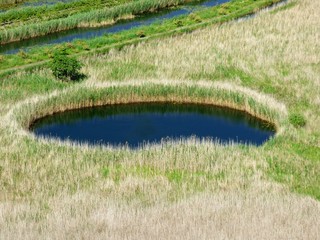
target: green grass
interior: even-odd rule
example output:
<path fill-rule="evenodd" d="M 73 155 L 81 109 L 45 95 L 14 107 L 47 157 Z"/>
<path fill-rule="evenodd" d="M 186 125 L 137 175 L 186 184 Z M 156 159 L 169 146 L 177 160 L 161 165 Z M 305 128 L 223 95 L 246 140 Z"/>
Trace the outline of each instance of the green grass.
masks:
<path fill-rule="evenodd" d="M 42 76 L 36 75 L 29 75 L 29 77 L 22 80 L 18 77 L 9 78 L 0 80 L 0 89 L 1 87 L 0 98 L 4 104 L 7 101 L 18 101 L 25 98 L 30 95 L 42 93 L 44 94 L 47 92 L 54 90 L 62 89 L 70 85 L 70 83 L 62 82 L 58 82 L 50 78 Z"/>
<path fill-rule="evenodd" d="M 289 115 L 289 120 L 292 125 L 296 127 L 302 127 L 306 125 L 306 121 L 303 115 L 297 113 L 293 113 Z"/>
<path fill-rule="evenodd" d="M 316 146 L 311 146 L 300 144 L 294 143 L 290 143 L 291 146 L 286 149 L 282 149 L 293 153 L 289 158 L 285 160 L 280 158 L 272 158 L 268 159 L 269 168 L 268 173 L 273 179 L 281 183 L 289 185 L 291 190 L 298 193 L 311 196 L 319 200 L 320 200 L 320 191 L 319 186 L 320 178 L 319 174 L 320 166 L 320 148 Z"/>

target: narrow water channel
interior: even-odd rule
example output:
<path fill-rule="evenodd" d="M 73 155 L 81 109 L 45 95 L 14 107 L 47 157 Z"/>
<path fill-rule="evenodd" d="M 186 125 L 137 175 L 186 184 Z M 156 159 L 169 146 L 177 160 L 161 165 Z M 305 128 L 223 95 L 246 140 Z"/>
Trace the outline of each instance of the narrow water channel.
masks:
<path fill-rule="evenodd" d="M 113 146 L 126 145 L 132 148 L 140 147 L 145 143 L 158 143 L 165 139 L 175 140 L 183 138 L 184 139 L 192 137 L 203 140 L 208 139 L 216 140 L 223 144 L 227 144 L 231 142 L 256 145 L 261 145 L 269 139 L 275 134 L 275 130 L 272 125 L 243 112 L 235 110 L 207 105 L 187 104 L 144 103 L 142 104 L 112 105 L 101 107 L 87 108 L 59 113 L 37 120 L 30 128 L 36 136 L 43 137 L 56 138 L 62 140 L 70 140 L 76 142 L 103 145 L 115 145 Z"/>
<path fill-rule="evenodd" d="M 169 19 L 183 15 L 185 15 L 198 10 L 229 2 L 231 0 L 206 0 L 208 1 L 199 2 L 191 4 L 183 5 L 177 8 L 163 10 L 156 13 L 148 14 L 130 20 L 126 20 L 120 21 L 113 25 L 94 28 L 80 28 L 49 34 L 45 36 L 29 39 L 17 42 L 7 43 L 9 44 L 0 45 L 0 54 L 15 54 L 21 50 L 26 51 L 31 47 L 52 44 L 56 44 L 74 41 L 74 40 L 79 39 L 89 39 L 105 35 L 106 34 L 112 34 L 138 27 L 150 25 L 156 22 L 160 22 Z"/>

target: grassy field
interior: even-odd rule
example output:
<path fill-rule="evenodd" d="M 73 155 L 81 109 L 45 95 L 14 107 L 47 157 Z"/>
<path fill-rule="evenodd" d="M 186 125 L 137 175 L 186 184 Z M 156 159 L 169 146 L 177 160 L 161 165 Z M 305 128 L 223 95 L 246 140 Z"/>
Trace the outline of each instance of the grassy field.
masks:
<path fill-rule="evenodd" d="M 0 80 L 0 239 L 107 239 L 230 239 L 320 239 L 320 227 L 320 49 L 320 2 L 311 0 L 292 0 L 285 6 L 271 12 L 263 12 L 254 18 L 204 28 L 188 34 L 154 40 L 102 54 L 82 57 L 84 64 L 83 71 L 89 78 L 78 83 L 61 82 L 54 80 L 49 70 L 44 68 L 29 72 L 21 71 Z M 37 117 L 71 108 L 134 101 L 169 101 L 178 102 L 189 101 L 233 107 L 274 122 L 278 129 L 276 137 L 261 147 L 235 145 L 223 146 L 213 142 L 200 142 L 195 139 L 167 142 L 135 151 L 123 148 L 81 146 L 52 140 L 36 139 L 26 128 Z M 298 127 L 293 116 L 299 116 L 306 120 L 305 126 Z"/>
<path fill-rule="evenodd" d="M 148 26 L 143 26 L 113 34 L 109 34 L 91 39 L 84 39 L 58 45 L 38 47 L 31 48 L 28 52 L 21 50 L 18 54 L 4 55 L 0 56 L 0 70 L 6 70 L 1 73 L 13 70 L 19 67 L 27 67 L 27 68 L 40 66 L 50 59 L 54 51 L 62 48 L 66 48 L 69 54 L 77 56 L 99 53 L 105 53 L 114 47 L 119 49 L 125 46 L 134 44 L 151 39 L 170 36 L 188 32 L 214 24 L 219 24 L 251 14 L 267 6 L 269 6 L 281 0 L 249 0 L 239 1 L 235 0 L 215 7 L 202 10 L 189 14 L 160 22 L 156 22 Z M 86 24 L 96 17 L 105 23 L 108 16 L 113 18 L 114 14 L 119 14 L 124 8 L 127 13 L 131 11 L 131 7 L 127 8 L 127 4 L 116 9 L 112 8 L 106 12 L 102 11 L 102 16 L 101 14 L 90 16 L 90 19 L 84 18 L 83 20 Z M 0 33 L 0 38 L 5 39 L 9 39 L 15 35 L 15 29 L 9 29 Z M 154 2 L 150 0 L 146 0 L 147 6 L 153 6 L 158 4 L 175 3 L 170 0 L 165 0 L 161 2 Z M 27 32 L 26 36 L 32 34 L 32 26 L 25 25 L 22 32 Z M 67 25 L 78 24 L 78 20 L 69 22 L 66 18 Z M 40 32 L 46 33 L 45 28 L 40 27 Z M 20 36 L 21 31 L 17 31 L 17 36 Z M 139 4 L 143 2 L 139 1 L 136 4 L 141 7 Z M 50 24 L 50 21 L 43 24 Z M 108 12 L 107 16 L 103 14 Z"/>

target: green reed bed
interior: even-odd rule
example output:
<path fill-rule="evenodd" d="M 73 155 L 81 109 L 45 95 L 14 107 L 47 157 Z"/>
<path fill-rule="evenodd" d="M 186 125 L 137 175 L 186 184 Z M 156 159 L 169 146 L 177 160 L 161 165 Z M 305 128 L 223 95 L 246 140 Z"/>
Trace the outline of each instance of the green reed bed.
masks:
<path fill-rule="evenodd" d="M 49 96 L 43 99 L 39 98 L 38 103 L 33 102 L 20 105 L 18 108 L 14 109 L 14 116 L 21 127 L 26 129 L 36 119 L 55 112 L 65 111 L 67 109 L 74 109 L 109 104 L 129 103 L 140 102 L 174 102 L 187 103 L 210 104 L 238 109 L 249 113 L 254 116 L 258 117 L 276 125 L 278 129 L 288 125 L 286 113 L 280 113 L 276 107 L 272 106 L 268 106 L 266 102 L 262 102 L 248 94 L 213 85 L 208 87 L 203 87 L 195 85 L 189 85 L 185 83 L 175 84 L 168 84 L 146 83 L 141 82 L 139 85 L 110 86 L 102 87 L 75 87 L 56 95 Z"/>
<path fill-rule="evenodd" d="M 50 33 L 82 27 L 105 25 L 126 17 L 129 15 L 134 15 L 141 14 L 146 12 L 155 11 L 159 9 L 184 3 L 186 0 L 141 0 L 110 8 L 95 10 L 72 15 L 64 18 L 24 25 L 9 29 L 5 29 L 0 32 L 0 43 L 4 44 L 9 42 L 22 40 L 38 36 L 42 36 Z"/>
<path fill-rule="evenodd" d="M 53 5 L 37 6 L 27 6 L 15 9 L 11 9 L 3 13 L 0 13 L 0 21 L 1 25 L 7 28 L 12 28 L 24 24 L 28 23 L 29 24 L 37 22 L 49 21 L 50 20 L 68 17 L 77 14 L 94 10 L 94 9 L 109 8 L 118 5 L 128 3 L 133 1 L 131 0 L 111 0 L 113 1 L 105 0 L 81 0 L 79 1 L 74 1 L 65 3 L 59 2 Z"/>

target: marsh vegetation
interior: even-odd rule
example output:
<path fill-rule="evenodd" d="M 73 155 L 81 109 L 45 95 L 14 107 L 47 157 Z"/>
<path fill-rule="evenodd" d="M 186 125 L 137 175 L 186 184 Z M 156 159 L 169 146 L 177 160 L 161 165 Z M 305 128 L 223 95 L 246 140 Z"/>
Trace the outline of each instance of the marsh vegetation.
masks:
<path fill-rule="evenodd" d="M 153 19 L 152 23 L 142 24 L 124 26 L 114 33 L 111 31 L 109 35 L 108 29 L 98 29 L 94 30 L 86 29 L 78 34 L 78 32 L 72 32 L 65 37 L 63 33 L 53 36 L 53 42 L 50 35 L 44 39 L 44 42 L 51 43 L 55 43 L 67 42 L 63 45 L 53 46 L 36 47 L 29 49 L 27 53 L 24 48 L 18 43 L 16 48 L 15 43 L 8 48 L 9 52 L 17 48 L 22 47 L 18 54 L 10 55 L 3 55 L 0 70 L 5 70 L 9 71 L 17 66 L 30 65 L 36 67 L 48 60 L 53 51 L 61 48 L 68 48 L 69 54 L 76 55 L 83 55 L 108 52 L 111 48 L 121 48 L 126 45 L 134 44 L 151 39 L 174 35 L 193 31 L 193 30 L 213 24 L 220 24 L 224 22 L 250 14 L 272 4 L 281 0 L 261 0 L 257 1 L 251 0 L 235 1 L 197 11 L 188 15 L 188 11 L 183 11 L 187 14 L 173 18 L 169 18 L 164 21 L 156 21 L 157 18 Z M 15 28 L 0 32 L 0 38 L 5 42 L 12 37 L 20 39 L 19 34 L 23 32 L 23 38 L 29 38 L 32 33 L 32 25 L 20 27 L 16 33 Z M 37 31 L 43 35 L 50 33 L 53 28 L 44 28 L 40 27 Z M 35 44 L 31 41 L 27 45 L 40 45 L 44 43 L 40 38 L 39 42 L 35 39 Z M 111 7 L 110 11 L 113 12 L 123 8 L 127 9 L 127 5 L 123 5 L 116 9 Z M 156 2 L 149 1 L 148 6 L 153 6 Z M 167 0 L 156 4 L 166 3 Z M 60 20 L 56 23 L 61 27 L 60 22 Z M 136 2 L 140 7 L 141 2 Z M 33 25 L 37 28 L 41 25 Z M 6 44 L 2 49 L 6 50 Z M 42 24 L 49 24 L 49 21 Z M 101 32 L 106 34 L 101 36 Z M 90 21 L 86 18 L 85 22 Z M 67 21 L 67 18 L 62 20 Z M 110 24 L 105 22 L 103 24 Z M 77 37 L 82 39 L 76 39 Z"/>
<path fill-rule="evenodd" d="M 89 78 L 77 83 L 56 80 L 49 69 L 40 66 L 36 69 L 21 69 L 0 78 L 0 239 L 41 239 L 49 237 L 56 239 L 84 238 L 101 239 L 125 239 L 178 238 L 185 239 L 206 238 L 283 239 L 317 239 L 320 234 L 320 128 L 320 63 L 320 34 L 320 1 L 306 0 L 293 0 L 287 5 L 271 12 L 261 12 L 256 17 L 241 21 L 207 26 L 193 32 L 129 45 L 103 52 L 77 56 L 84 64 L 82 71 Z M 178 102 L 189 101 L 201 104 L 210 103 L 242 110 L 274 123 L 278 129 L 275 138 L 260 147 L 241 145 L 222 146 L 213 142 L 202 142 L 192 139 L 146 146 L 142 149 L 132 150 L 127 148 L 95 147 L 64 142 L 37 139 L 28 130 L 29 125 L 36 119 L 56 112 L 106 104 L 127 103 L 137 101 L 165 101 Z M 6 57 L 0 64 L 3 70 L 14 59 Z M 149 29 L 144 29 L 147 36 Z"/>

